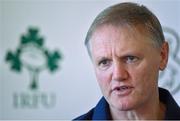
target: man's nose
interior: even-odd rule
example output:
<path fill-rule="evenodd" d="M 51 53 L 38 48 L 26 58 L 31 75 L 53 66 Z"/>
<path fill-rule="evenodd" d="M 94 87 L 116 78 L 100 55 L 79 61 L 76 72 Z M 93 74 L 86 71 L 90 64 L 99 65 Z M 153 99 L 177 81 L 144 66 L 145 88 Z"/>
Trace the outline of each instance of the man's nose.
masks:
<path fill-rule="evenodd" d="M 128 77 L 128 72 L 124 65 L 119 63 L 114 63 L 113 68 L 112 79 L 114 80 L 121 81 L 125 81 Z"/>

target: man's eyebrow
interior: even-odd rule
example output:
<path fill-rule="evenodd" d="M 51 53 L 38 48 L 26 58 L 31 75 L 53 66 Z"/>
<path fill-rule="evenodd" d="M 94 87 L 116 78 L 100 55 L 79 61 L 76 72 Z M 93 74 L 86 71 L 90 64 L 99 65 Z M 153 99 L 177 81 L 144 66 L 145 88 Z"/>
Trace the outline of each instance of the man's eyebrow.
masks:
<path fill-rule="evenodd" d="M 107 56 L 100 56 L 95 59 L 97 61 L 99 61 L 109 59 Z"/>
<path fill-rule="evenodd" d="M 134 50 L 126 52 L 125 52 L 118 56 L 118 57 L 131 56 L 137 56 L 141 55 L 141 52 Z"/>

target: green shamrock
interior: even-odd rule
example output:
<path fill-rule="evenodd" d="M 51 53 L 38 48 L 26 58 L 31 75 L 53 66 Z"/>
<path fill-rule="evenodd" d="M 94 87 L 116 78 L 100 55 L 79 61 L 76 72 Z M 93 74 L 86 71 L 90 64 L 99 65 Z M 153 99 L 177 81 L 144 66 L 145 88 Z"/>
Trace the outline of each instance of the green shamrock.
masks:
<path fill-rule="evenodd" d="M 28 70 L 30 74 L 31 80 L 30 88 L 33 89 L 37 89 L 38 87 L 38 79 L 39 73 L 47 68 L 50 72 L 55 72 L 59 67 L 58 63 L 62 58 L 62 54 L 57 51 L 57 50 L 53 52 L 48 51 L 43 45 L 44 45 L 44 40 L 43 38 L 39 36 L 38 32 L 39 32 L 37 28 L 29 28 L 28 33 L 24 35 L 22 35 L 20 40 L 20 44 L 15 52 L 9 51 L 7 52 L 6 57 L 6 61 L 10 63 L 11 66 L 10 66 L 12 70 L 17 72 L 21 72 L 22 68 L 23 67 L 24 67 Z"/>

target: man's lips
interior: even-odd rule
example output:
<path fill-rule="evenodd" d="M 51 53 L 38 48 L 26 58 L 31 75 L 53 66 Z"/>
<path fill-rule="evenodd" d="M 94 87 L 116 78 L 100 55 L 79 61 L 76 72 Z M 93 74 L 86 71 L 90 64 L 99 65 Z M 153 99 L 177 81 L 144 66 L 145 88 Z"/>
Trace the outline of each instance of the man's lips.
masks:
<path fill-rule="evenodd" d="M 131 86 L 124 85 L 122 86 L 116 86 L 112 89 L 115 90 L 122 91 L 127 89 L 134 88 Z"/>
<path fill-rule="evenodd" d="M 127 85 L 124 85 L 120 86 L 114 86 L 112 89 L 112 93 L 114 93 L 120 96 L 125 96 L 131 93 L 132 92 L 134 87 L 132 86 Z"/>

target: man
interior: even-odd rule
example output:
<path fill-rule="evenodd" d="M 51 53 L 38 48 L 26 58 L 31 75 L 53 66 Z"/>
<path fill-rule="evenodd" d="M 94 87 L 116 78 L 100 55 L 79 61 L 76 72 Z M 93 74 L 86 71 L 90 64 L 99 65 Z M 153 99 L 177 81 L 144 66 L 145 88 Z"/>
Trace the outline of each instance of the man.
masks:
<path fill-rule="evenodd" d="M 85 43 L 93 64 L 94 66 L 96 76 L 103 95 L 97 106 L 92 109 L 87 113 L 75 119 L 76 120 L 106 120 L 111 119 L 116 120 L 121 119 L 125 120 L 130 119 L 134 120 L 135 119 L 146 120 L 151 119 L 155 120 L 180 119 L 180 109 L 170 93 L 166 90 L 158 87 L 158 79 L 159 71 L 163 71 L 166 67 L 168 60 L 168 44 L 165 40 L 161 26 L 156 16 L 145 7 L 134 3 L 122 3 L 110 7 L 106 9 L 98 15 L 92 24 L 87 34 Z"/>

